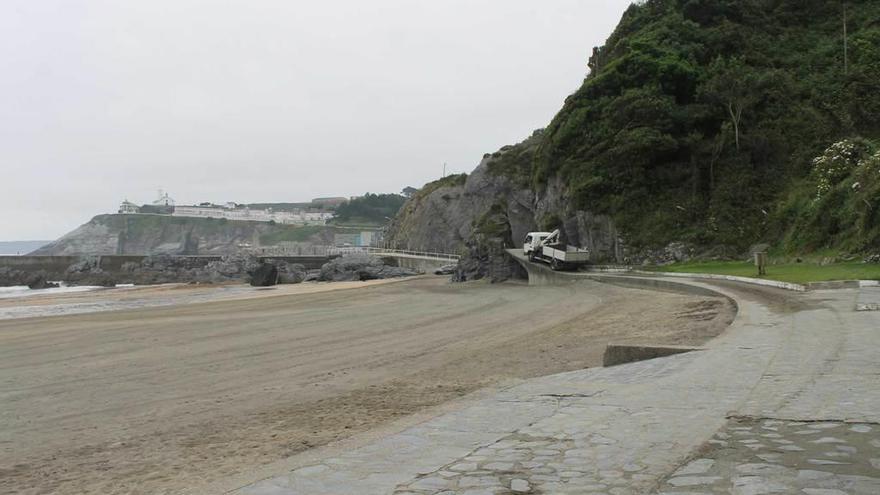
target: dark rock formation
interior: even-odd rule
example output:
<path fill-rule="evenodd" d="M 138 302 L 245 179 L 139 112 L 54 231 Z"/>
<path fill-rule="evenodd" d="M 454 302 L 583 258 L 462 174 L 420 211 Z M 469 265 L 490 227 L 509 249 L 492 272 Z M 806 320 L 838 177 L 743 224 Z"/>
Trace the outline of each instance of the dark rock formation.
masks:
<path fill-rule="evenodd" d="M 28 274 L 25 283 L 30 289 L 39 289 L 58 288 L 59 284 L 48 281 L 46 271 L 40 271 Z"/>
<path fill-rule="evenodd" d="M 249 273 L 249 282 L 251 286 L 260 287 L 267 287 L 277 285 L 279 278 L 279 270 L 275 265 L 268 263 L 261 263 Z"/>
<path fill-rule="evenodd" d="M 26 285 L 24 282 L 26 275 L 24 272 L 6 267 L 0 267 L 0 286 L 7 286 L 5 287 L 13 286 Z"/>
<path fill-rule="evenodd" d="M 68 285 L 89 286 L 114 287 L 117 282 L 115 278 L 101 269 L 97 257 L 85 257 L 69 266 L 65 273 L 64 280 Z"/>
<path fill-rule="evenodd" d="M 417 275 L 416 271 L 386 264 L 383 259 L 361 254 L 350 254 L 333 260 L 322 267 L 318 280 L 325 281 L 360 281 L 393 278 Z"/>
<path fill-rule="evenodd" d="M 254 255 L 240 254 L 226 255 L 220 260 L 211 262 L 199 273 L 199 280 L 206 282 L 220 282 L 234 280 L 244 281 L 249 279 L 249 274 L 257 269 L 260 265 L 260 261 Z"/>
<path fill-rule="evenodd" d="M 565 185 L 557 180 L 551 180 L 543 190 L 535 191 L 529 185 L 530 164 L 542 133 L 537 131 L 532 137 L 514 146 L 506 146 L 494 154 L 487 154 L 470 176 L 459 182 L 443 180 L 428 184 L 405 204 L 389 229 L 388 239 L 395 248 L 465 254 L 456 279 L 469 280 L 488 277 L 499 282 L 519 272 L 503 249 L 521 246 L 526 234 L 531 231 L 561 229 L 564 241 L 590 250 L 594 262 L 621 262 L 626 255 L 616 227 L 610 217 L 572 208 Z"/>
<path fill-rule="evenodd" d="M 307 272 L 304 265 L 292 263 L 288 263 L 282 260 L 268 259 L 265 261 L 276 266 L 278 270 L 278 284 L 296 284 L 301 283 L 306 280 Z"/>
<path fill-rule="evenodd" d="M 527 275 L 521 265 L 504 252 L 504 247 L 497 243 L 470 243 L 467 255 L 462 258 L 453 274 L 452 280 L 456 282 L 463 282 L 487 279 L 493 283 L 497 283 L 516 278 L 525 279 Z"/>

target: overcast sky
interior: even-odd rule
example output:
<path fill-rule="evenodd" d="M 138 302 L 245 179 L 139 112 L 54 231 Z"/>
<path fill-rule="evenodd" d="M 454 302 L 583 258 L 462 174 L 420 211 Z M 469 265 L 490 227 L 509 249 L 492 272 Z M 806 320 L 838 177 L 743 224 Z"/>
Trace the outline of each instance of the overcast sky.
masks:
<path fill-rule="evenodd" d="M 125 197 L 137 203 L 151 202 L 162 187 L 180 203 L 301 201 L 320 196 L 356 195 L 366 192 L 397 192 L 408 184 L 417 187 L 440 176 L 444 161 L 452 172 L 471 172 L 483 154 L 518 141 L 549 122 L 566 97 L 581 84 L 592 47 L 604 43 L 630 0 L 158 0 L 122 2 L 115 0 L 3 0 L 0 4 L 0 186 L 4 208 L 0 209 L 0 240 L 54 239 L 99 213 L 113 212 Z"/>

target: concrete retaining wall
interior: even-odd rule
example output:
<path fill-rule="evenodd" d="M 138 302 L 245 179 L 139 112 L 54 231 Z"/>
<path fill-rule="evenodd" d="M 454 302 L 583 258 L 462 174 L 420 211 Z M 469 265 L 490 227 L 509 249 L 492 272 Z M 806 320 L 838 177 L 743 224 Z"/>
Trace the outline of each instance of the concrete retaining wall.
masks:
<path fill-rule="evenodd" d="M 0 256 L 0 268 L 5 267 L 29 272 L 43 270 L 47 272 L 51 279 L 60 279 L 69 266 L 84 258 L 79 256 Z M 100 269 L 112 273 L 120 271 L 123 264 L 128 262 L 139 263 L 147 256 L 144 255 L 106 255 L 98 257 Z M 304 265 L 306 269 L 318 269 L 332 258 L 327 256 L 262 256 L 261 260 L 272 259 L 285 261 L 289 263 L 295 263 Z M 189 267 L 194 268 L 202 267 L 213 261 L 219 260 L 222 256 L 175 256 L 175 258 L 186 260 Z"/>
<path fill-rule="evenodd" d="M 77 256 L 0 256 L 0 268 L 7 268 L 29 272 L 44 270 L 51 276 L 57 277 L 65 272 L 70 265 L 78 261 L 81 258 Z"/>
<path fill-rule="evenodd" d="M 446 260 L 437 260 L 400 256 L 395 256 L 383 255 L 383 257 L 393 258 L 399 267 L 406 268 L 429 274 L 445 265 L 452 264 L 453 262 Z"/>
<path fill-rule="evenodd" d="M 628 288 L 665 291 L 704 297 L 728 297 L 720 292 L 708 288 L 658 277 L 643 277 L 614 274 L 605 274 L 576 272 L 554 271 L 548 266 L 538 263 L 531 263 L 517 250 L 508 250 L 511 256 L 519 262 L 527 271 L 530 285 L 557 285 L 561 283 L 568 283 L 587 280 Z"/>

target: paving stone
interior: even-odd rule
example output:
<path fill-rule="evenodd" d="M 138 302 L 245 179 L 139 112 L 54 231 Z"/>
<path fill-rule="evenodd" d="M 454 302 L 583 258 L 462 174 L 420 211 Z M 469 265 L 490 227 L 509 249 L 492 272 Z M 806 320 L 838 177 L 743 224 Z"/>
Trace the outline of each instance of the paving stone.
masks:
<path fill-rule="evenodd" d="M 451 487 L 450 480 L 439 477 L 427 477 L 416 481 L 409 486 L 410 488 L 420 490 L 443 490 Z"/>
<path fill-rule="evenodd" d="M 484 476 L 475 477 L 473 476 L 463 476 L 458 481 L 459 488 L 480 487 L 487 487 L 500 485 L 499 479 L 494 477 Z"/>
<path fill-rule="evenodd" d="M 757 457 L 767 462 L 771 463 L 775 463 L 781 461 L 783 456 L 780 454 L 758 454 Z"/>
<path fill-rule="evenodd" d="M 464 472 L 473 471 L 477 470 L 477 463 L 473 462 L 468 462 L 464 463 L 458 463 L 451 466 L 448 469 L 452 471 Z"/>
<path fill-rule="evenodd" d="M 771 481 L 759 476 L 747 476 L 733 479 L 733 493 L 737 495 L 761 495 L 781 493 L 792 493 L 792 487 L 782 483 Z"/>
<path fill-rule="evenodd" d="M 513 479 L 510 486 L 511 491 L 518 493 L 527 493 L 531 491 L 530 485 L 527 480 L 519 479 Z"/>
<path fill-rule="evenodd" d="M 672 476 L 678 476 L 702 474 L 707 472 L 715 465 L 715 461 L 711 459 L 698 459 L 688 463 L 688 464 L 676 471 Z"/>
<path fill-rule="evenodd" d="M 873 430 L 870 426 L 866 425 L 855 425 L 850 428 L 851 431 L 859 433 L 869 433 Z"/>
<path fill-rule="evenodd" d="M 667 482 L 674 487 L 681 487 L 692 486 L 707 485 L 715 483 L 721 480 L 723 478 L 716 476 L 684 476 L 672 478 Z"/>
<path fill-rule="evenodd" d="M 835 444 L 833 443 L 841 444 L 845 444 L 846 442 L 840 439 L 832 437 L 823 437 L 819 439 L 813 441 L 810 443 L 819 444 Z"/>
<path fill-rule="evenodd" d="M 743 464 L 736 467 L 737 471 L 745 475 L 759 475 L 763 476 L 774 475 L 780 475 L 786 472 L 786 467 L 774 464 L 758 463 L 750 463 L 748 464 Z"/>
<path fill-rule="evenodd" d="M 778 449 L 792 452 L 802 452 L 806 450 L 796 445 L 782 445 L 778 447 Z"/>

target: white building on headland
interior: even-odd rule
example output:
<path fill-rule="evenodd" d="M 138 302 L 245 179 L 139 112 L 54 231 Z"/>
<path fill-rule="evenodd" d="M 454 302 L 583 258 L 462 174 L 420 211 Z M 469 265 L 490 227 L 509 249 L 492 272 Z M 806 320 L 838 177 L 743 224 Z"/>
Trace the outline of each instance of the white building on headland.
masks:
<path fill-rule="evenodd" d="M 291 225 L 323 225 L 334 216 L 334 213 L 325 209 L 303 208 L 281 211 L 275 211 L 271 208 L 261 209 L 252 209 L 234 202 L 228 202 L 221 206 L 208 202 L 197 205 L 189 205 L 177 206 L 172 198 L 165 192 L 159 190 L 158 198 L 150 205 L 139 206 L 127 200 L 123 201 L 118 209 L 118 214 L 150 214 L 169 215 L 181 217 L 211 218 L 244 221 L 269 222 Z"/>
<path fill-rule="evenodd" d="M 333 217 L 333 213 L 325 211 L 308 211 L 301 209 L 290 211 L 275 211 L 270 208 L 266 209 L 251 209 L 245 206 L 239 206 L 232 203 L 223 206 L 210 204 L 202 204 L 198 206 L 175 206 L 172 216 L 211 218 L 246 221 L 268 222 L 273 221 L 280 224 L 305 225 L 323 225 Z"/>
<path fill-rule="evenodd" d="M 140 207 L 137 205 L 131 202 L 126 199 L 121 204 L 118 210 L 118 214 L 135 214 L 140 212 Z"/>

